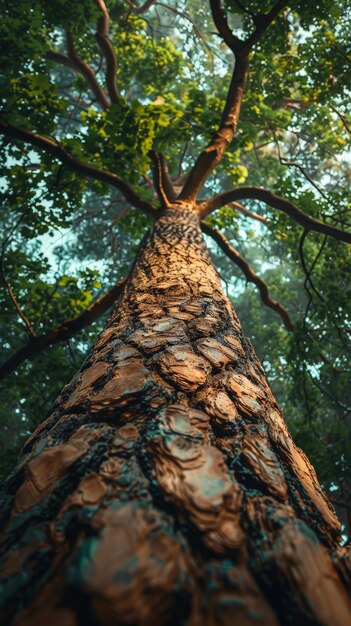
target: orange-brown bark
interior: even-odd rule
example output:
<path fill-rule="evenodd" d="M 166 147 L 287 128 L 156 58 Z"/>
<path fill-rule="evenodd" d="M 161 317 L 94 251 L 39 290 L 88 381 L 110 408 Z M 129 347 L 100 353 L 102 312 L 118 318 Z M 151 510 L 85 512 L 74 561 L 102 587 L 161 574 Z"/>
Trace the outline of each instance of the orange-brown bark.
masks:
<path fill-rule="evenodd" d="M 244 336 L 235 313 L 220 288 L 218 277 L 205 249 L 197 213 L 178 203 L 158 218 L 141 252 L 124 292 L 100 338 L 73 381 L 64 388 L 50 415 L 27 442 L 15 471 L 7 482 L 2 508 L 2 621 L 16 626 L 65 625 L 215 626 L 292 625 L 347 626 L 350 622 L 351 603 L 346 588 L 350 581 L 350 564 L 346 551 L 339 548 L 339 524 L 305 455 L 294 445 L 250 342 Z"/>

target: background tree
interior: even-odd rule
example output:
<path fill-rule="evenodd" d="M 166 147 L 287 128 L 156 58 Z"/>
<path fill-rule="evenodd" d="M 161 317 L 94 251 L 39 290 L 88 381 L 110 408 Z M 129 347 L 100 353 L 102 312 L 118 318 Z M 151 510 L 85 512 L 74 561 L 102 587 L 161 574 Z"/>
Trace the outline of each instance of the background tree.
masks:
<path fill-rule="evenodd" d="M 268 3 L 226 3 L 227 17 L 218 2 L 211 2 L 212 15 L 202 3 L 147 3 L 141 7 L 128 3 L 85 2 L 73 7 L 63 1 L 47 7 L 45 3 L 4 3 L 3 37 L 4 57 L 2 128 L 3 136 L 3 217 L 5 224 L 1 263 L 4 303 L 2 320 L 6 351 L 2 375 L 10 374 L 2 395 L 5 473 L 23 441 L 45 414 L 63 384 L 72 378 L 103 322 L 89 325 L 106 312 L 121 291 L 120 280 L 125 277 L 138 245 L 150 223 L 154 207 L 170 189 L 165 158 L 175 191 L 185 193 L 215 165 L 198 198 L 216 197 L 213 203 L 201 205 L 207 224 L 202 227 L 215 243 L 209 244 L 228 291 L 262 359 L 280 403 L 294 419 L 289 422 L 299 441 L 310 454 L 322 480 L 338 505 L 348 533 L 350 522 L 348 482 L 350 459 L 348 364 L 349 342 L 349 258 L 346 244 L 349 206 L 344 192 L 351 171 L 344 151 L 351 132 L 347 116 L 349 55 L 346 40 L 351 16 L 343 3 L 321 3 L 318 9 L 295 2 L 273 6 Z M 237 34 L 251 46 L 250 71 L 235 139 L 216 165 L 211 153 L 201 152 L 215 132 L 224 109 L 223 133 L 217 136 L 219 154 L 234 130 L 226 114 L 234 112 L 236 125 L 241 102 L 236 80 L 246 78 L 246 59 Z M 237 60 L 228 103 L 235 111 L 224 108 L 235 55 Z M 254 283 L 267 309 L 262 306 L 254 288 L 243 289 L 243 279 Z M 186 177 L 200 152 L 196 173 Z"/>

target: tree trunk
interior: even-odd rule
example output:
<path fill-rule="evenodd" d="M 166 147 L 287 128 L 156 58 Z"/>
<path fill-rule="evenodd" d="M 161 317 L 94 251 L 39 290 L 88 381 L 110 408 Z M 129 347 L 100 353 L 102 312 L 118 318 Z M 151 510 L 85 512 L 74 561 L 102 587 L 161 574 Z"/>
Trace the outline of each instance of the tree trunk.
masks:
<path fill-rule="evenodd" d="M 196 212 L 175 206 L 160 216 L 144 244 L 122 297 L 103 332 L 77 376 L 63 389 L 50 415 L 27 442 L 14 473 L 9 477 L 2 506 L 2 622 L 23 626 L 158 626 L 309 625 L 348 626 L 351 622 L 351 603 L 346 589 L 351 577 L 348 556 L 339 546 L 340 526 L 307 458 L 292 441 L 250 342 L 244 337 L 238 319 L 222 290 L 204 244 Z"/>

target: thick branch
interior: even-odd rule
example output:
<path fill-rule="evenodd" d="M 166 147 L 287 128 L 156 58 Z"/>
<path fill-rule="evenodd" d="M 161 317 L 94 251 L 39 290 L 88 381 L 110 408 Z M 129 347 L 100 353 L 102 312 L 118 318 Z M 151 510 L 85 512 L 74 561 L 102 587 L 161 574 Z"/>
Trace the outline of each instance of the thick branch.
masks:
<path fill-rule="evenodd" d="M 93 0 L 103 15 L 98 19 L 97 26 L 97 30 L 95 36 L 98 44 L 106 62 L 106 86 L 112 103 L 116 103 L 120 100 L 120 96 L 116 82 L 117 66 L 117 58 L 112 44 L 109 37 L 109 33 L 110 17 L 105 4 L 104 0 Z"/>
<path fill-rule="evenodd" d="M 211 172 L 221 160 L 223 153 L 233 138 L 235 134 L 239 118 L 243 95 L 249 71 L 249 55 L 253 45 L 259 41 L 265 31 L 285 4 L 287 0 L 280 0 L 267 15 L 255 15 L 256 30 L 247 40 L 243 41 L 234 35 L 229 26 L 221 0 L 210 0 L 212 16 L 219 33 L 227 45 L 232 51 L 235 57 L 235 66 L 220 124 L 210 143 L 200 154 L 194 165 L 179 197 L 180 200 L 195 201 L 202 186 Z"/>
<path fill-rule="evenodd" d="M 60 161 L 70 170 L 88 178 L 101 181 L 120 190 L 124 196 L 132 205 L 153 217 L 155 216 L 155 207 L 141 198 L 123 179 L 114 173 L 97 168 L 81 162 L 75 158 L 58 143 L 53 140 L 20 128 L 6 122 L 0 121 L 0 132 L 7 137 L 21 140 L 49 153 Z"/>
<path fill-rule="evenodd" d="M 271 23 L 272 23 L 279 13 L 287 4 L 287 0 L 279 0 L 272 8 L 267 14 L 260 14 L 255 16 L 255 22 L 256 28 L 254 32 L 245 42 L 245 48 L 250 49 L 252 48 L 254 44 L 258 42 Z"/>
<path fill-rule="evenodd" d="M 255 273 L 249 264 L 231 245 L 223 234 L 218 230 L 210 226 L 202 220 L 201 225 L 203 232 L 211 236 L 216 242 L 222 250 L 243 272 L 248 282 L 254 283 L 259 290 L 261 299 L 264 304 L 279 314 L 284 323 L 285 327 L 290 331 L 292 331 L 294 327 L 288 313 L 284 307 L 270 297 L 268 287 L 264 280 Z"/>
<path fill-rule="evenodd" d="M 66 36 L 67 41 L 68 57 L 59 53 L 54 52 L 50 52 L 46 55 L 53 60 L 67 66 L 68 65 L 67 61 L 71 63 L 70 67 L 81 73 L 86 80 L 97 101 L 105 111 L 109 106 L 109 102 L 105 93 L 97 81 L 96 76 L 92 68 L 77 55 L 75 50 L 73 38 L 72 34 L 69 31 Z"/>
<path fill-rule="evenodd" d="M 233 34 L 228 24 L 225 12 L 222 6 L 221 0 L 210 0 L 210 4 L 213 20 L 220 36 L 226 44 L 233 52 L 235 55 L 239 52 L 243 44 L 242 40 L 241 40 Z"/>
<path fill-rule="evenodd" d="M 170 179 L 166 159 L 164 155 L 151 150 L 149 153 L 153 163 L 153 176 L 155 188 L 163 206 L 168 207 L 176 198 L 172 183 Z"/>
<path fill-rule="evenodd" d="M 0 367 L 0 380 L 5 378 L 27 359 L 32 359 L 48 346 L 67 340 L 75 335 L 84 328 L 90 325 L 95 321 L 112 306 L 122 293 L 126 280 L 126 278 L 114 286 L 97 300 L 81 314 L 65 322 L 45 335 L 38 337 L 33 337 L 24 347 L 19 350 Z"/>
<path fill-rule="evenodd" d="M 212 198 L 199 204 L 201 217 L 203 218 L 211 212 L 236 200 L 253 199 L 261 201 L 273 208 L 283 212 L 288 215 L 300 224 L 307 230 L 311 230 L 331 236 L 338 240 L 351 243 L 351 234 L 336 228 L 310 216 L 303 212 L 291 202 L 281 197 L 276 195 L 270 191 L 259 187 L 249 186 L 242 186 L 212 197 Z"/>
<path fill-rule="evenodd" d="M 238 122 L 243 95 L 249 71 L 248 52 L 241 53 L 242 41 L 233 34 L 228 24 L 221 0 L 210 0 L 212 16 L 219 33 L 222 38 L 234 54 L 236 59 L 233 73 L 219 127 L 208 146 L 200 153 L 179 197 L 180 200 L 192 201 L 196 200 L 198 194 L 208 175 L 221 160 L 223 153 L 235 134 Z"/>
<path fill-rule="evenodd" d="M 193 167 L 181 193 L 178 199 L 189 201 L 194 201 L 208 176 L 213 169 L 221 160 L 224 152 L 234 136 L 237 127 L 243 95 L 249 71 L 248 54 L 241 54 L 237 57 L 233 74 L 219 128 L 215 133 L 210 143 L 200 154 Z"/>
<path fill-rule="evenodd" d="M 46 52 L 46 58 L 50 60 L 65 66 L 75 71 L 78 69 L 75 66 L 73 61 L 66 55 L 62 53 L 58 52 L 54 50 L 50 50 Z"/>

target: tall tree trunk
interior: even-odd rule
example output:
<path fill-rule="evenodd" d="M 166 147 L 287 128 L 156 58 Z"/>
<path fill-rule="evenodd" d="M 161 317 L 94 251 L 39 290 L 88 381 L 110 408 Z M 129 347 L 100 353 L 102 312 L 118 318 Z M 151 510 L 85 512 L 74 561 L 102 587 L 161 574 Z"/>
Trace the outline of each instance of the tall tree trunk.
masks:
<path fill-rule="evenodd" d="M 72 382 L 64 388 L 48 418 L 27 442 L 17 467 L 8 481 L 2 507 L 2 622 L 23 626 L 98 626 L 138 625 L 143 626 L 310 625 L 349 626 L 351 605 L 346 589 L 350 574 L 347 556 L 338 546 L 340 526 L 307 458 L 292 441 L 250 342 L 245 338 L 232 307 L 220 288 L 218 278 L 206 252 L 196 212 L 175 206 L 158 219 L 142 248 L 122 297 L 87 360 Z"/>

